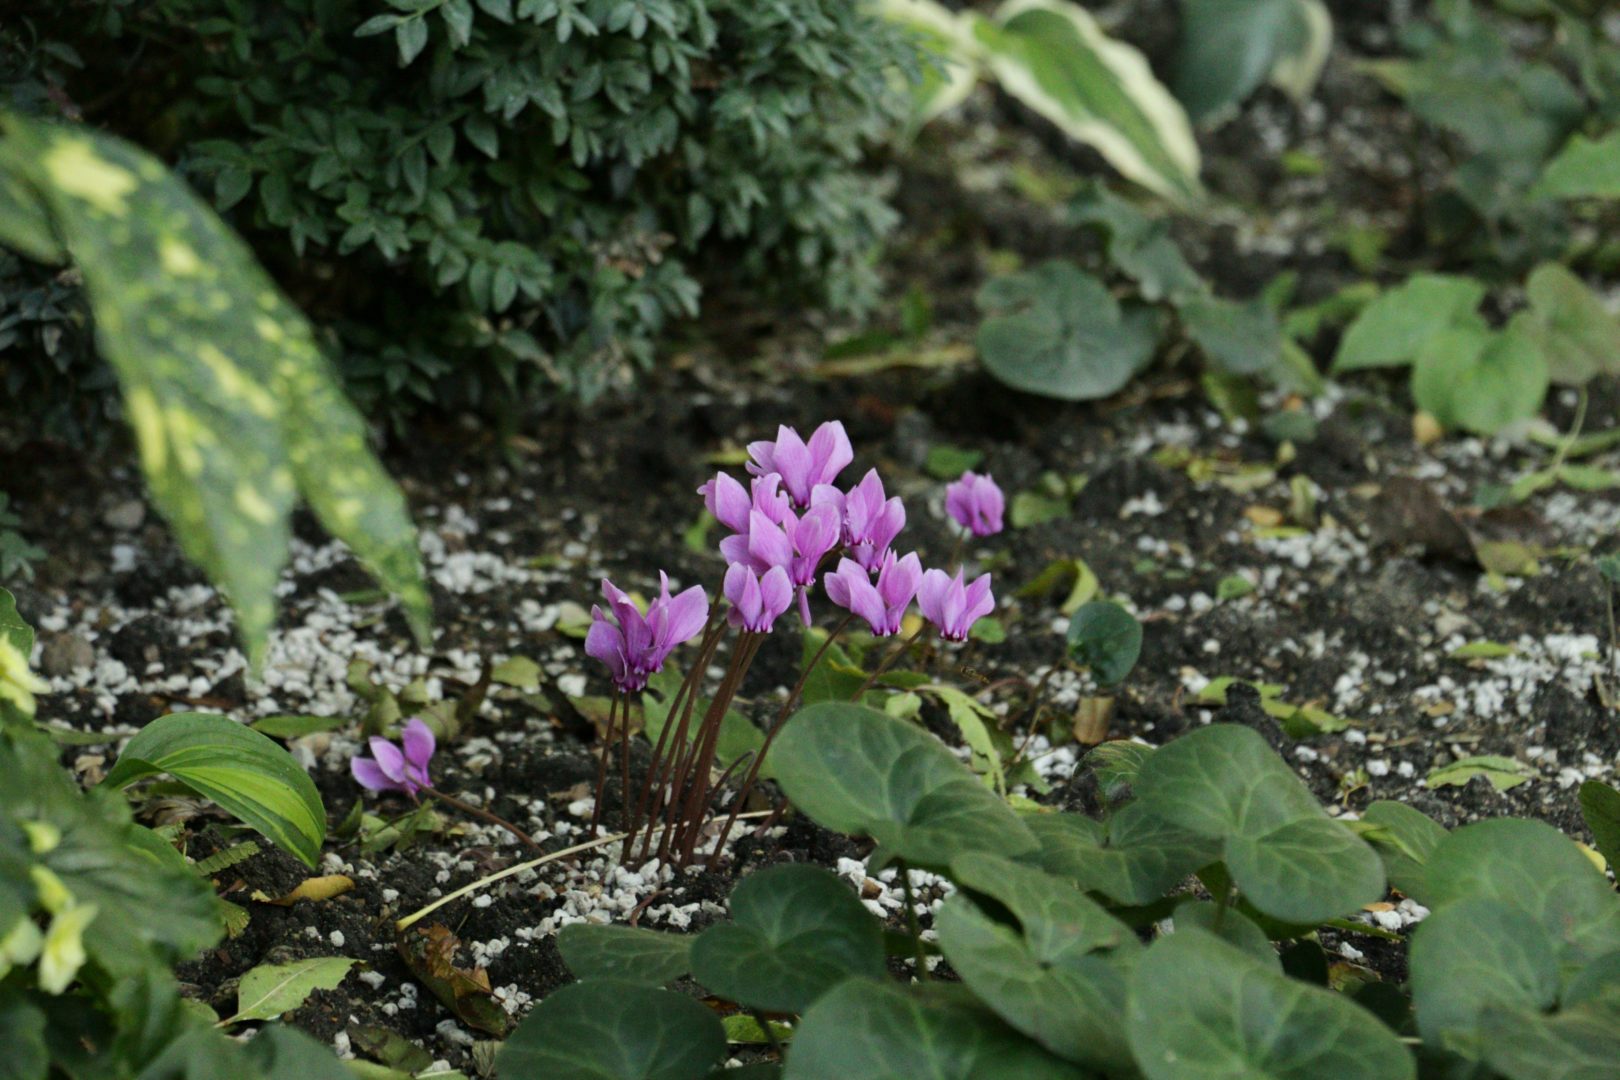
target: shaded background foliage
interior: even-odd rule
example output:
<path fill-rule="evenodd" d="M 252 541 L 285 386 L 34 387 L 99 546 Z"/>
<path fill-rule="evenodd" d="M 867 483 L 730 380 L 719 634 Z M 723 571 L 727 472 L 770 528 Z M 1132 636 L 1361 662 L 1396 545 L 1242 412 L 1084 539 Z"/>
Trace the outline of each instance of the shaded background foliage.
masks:
<path fill-rule="evenodd" d="M 903 75 L 918 63 L 901 33 L 839 0 L 165 0 L 25 0 L 0 29 L 0 101 L 31 113 L 86 120 L 158 152 L 215 201 L 319 327 L 361 403 L 398 421 L 425 403 L 481 407 L 559 390 L 589 399 L 651 361 L 653 336 L 671 319 L 695 313 L 703 285 L 743 279 L 774 298 L 858 310 L 875 296 L 872 255 L 894 218 L 860 156 L 904 115 Z M 81 439 L 113 405 L 106 370 L 92 358 L 74 276 L 0 256 L 0 387 L 55 435 Z"/>

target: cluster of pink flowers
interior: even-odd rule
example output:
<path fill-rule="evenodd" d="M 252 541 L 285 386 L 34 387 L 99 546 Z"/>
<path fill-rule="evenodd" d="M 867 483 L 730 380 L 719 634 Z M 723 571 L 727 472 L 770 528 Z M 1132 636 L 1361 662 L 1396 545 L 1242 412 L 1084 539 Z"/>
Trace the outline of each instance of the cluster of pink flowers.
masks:
<path fill-rule="evenodd" d="M 775 440 L 749 444 L 748 485 L 723 471 L 698 489 L 710 514 L 731 533 L 718 545 L 728 564 L 723 586 L 729 624 L 752 633 L 766 633 L 795 603 L 805 626 L 811 623 L 810 595 L 819 579 L 830 601 L 864 620 L 875 637 L 895 635 L 912 601 L 946 640 L 964 641 L 974 623 L 994 609 L 988 573 L 966 583 L 961 571 L 924 570 L 916 552 L 901 554 L 893 547 L 907 520 L 902 499 L 888 496 L 875 468 L 846 491 L 835 483 L 855 457 L 842 422 L 828 421 L 805 440 L 792 427 L 780 426 Z M 625 693 L 642 689 L 676 645 L 698 635 L 708 620 L 708 597 L 698 585 L 672 598 L 665 578 L 661 592 L 644 616 L 609 580 L 602 583 L 610 610 L 595 607 L 586 652 L 607 664 L 616 686 Z M 990 477 L 968 472 L 946 489 L 946 509 L 951 518 L 976 538 L 1001 531 L 1004 496 Z M 837 567 L 823 572 L 823 566 L 836 556 Z"/>

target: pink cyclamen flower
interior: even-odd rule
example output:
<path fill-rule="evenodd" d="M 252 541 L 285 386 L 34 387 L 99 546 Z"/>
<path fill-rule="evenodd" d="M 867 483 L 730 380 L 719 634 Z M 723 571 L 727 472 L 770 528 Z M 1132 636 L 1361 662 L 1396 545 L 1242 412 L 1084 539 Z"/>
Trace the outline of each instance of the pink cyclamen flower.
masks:
<path fill-rule="evenodd" d="M 989 475 L 981 475 L 968 471 L 946 488 L 946 508 L 949 516 L 977 537 L 985 537 L 1001 532 L 1003 527 L 1004 497 L 1000 489 Z"/>
<path fill-rule="evenodd" d="M 752 460 L 746 466 L 749 473 L 759 476 L 774 472 L 780 475 L 783 487 L 799 509 L 810 506 L 812 491 L 818 484 L 832 484 L 839 474 L 853 459 L 853 451 L 842 422 L 829 421 L 819 425 L 807 444 L 792 427 L 779 426 L 775 441 L 755 441 L 747 447 Z"/>
<path fill-rule="evenodd" d="M 747 565 L 736 563 L 729 567 L 724 580 L 724 592 L 732 607 L 727 617 L 731 624 L 753 632 L 769 632 L 774 622 L 792 603 L 794 590 L 785 570 L 782 566 L 771 567 L 762 577 Z"/>
<path fill-rule="evenodd" d="M 675 647 L 697 635 L 707 622 L 709 606 L 707 595 L 701 586 L 693 586 L 674 597 L 670 596 L 667 575 L 660 571 L 660 593 L 643 616 L 629 596 L 604 578 L 601 589 L 611 608 L 611 618 L 598 606 L 592 606 L 592 622 L 585 644 L 587 654 L 607 665 L 615 685 L 623 692 L 635 692 L 645 687 L 649 675 L 660 671 L 666 658 Z"/>
<path fill-rule="evenodd" d="M 869 571 L 877 569 L 907 520 L 902 500 L 897 496 L 886 499 L 882 479 L 873 468 L 846 494 L 829 485 L 820 485 L 812 493 L 812 505 L 831 505 L 837 508 L 843 523 L 842 539 L 854 560 Z"/>
<path fill-rule="evenodd" d="M 966 586 L 960 569 L 954 578 L 937 569 L 930 569 L 923 574 L 917 594 L 918 605 L 924 617 L 939 630 L 943 638 L 953 641 L 965 641 L 973 624 L 994 609 L 994 598 L 990 590 L 991 576 L 985 573 Z"/>
<path fill-rule="evenodd" d="M 436 741 L 431 729 L 420 718 L 413 718 L 403 727 L 400 739 L 403 749 L 381 736 L 373 736 L 368 743 L 373 757 L 353 757 L 350 763 L 351 773 L 358 783 L 371 791 L 400 791 L 415 800 L 418 791 L 432 787 L 428 766 L 436 748 Z"/>
<path fill-rule="evenodd" d="M 873 635 L 879 637 L 890 636 L 899 630 L 905 611 L 918 590 L 922 573 L 918 556 L 914 552 L 899 559 L 892 551 L 882 560 L 875 585 L 867 571 L 851 559 L 842 559 L 836 571 L 829 573 L 822 578 L 829 597 L 836 604 L 847 609 L 867 621 Z"/>

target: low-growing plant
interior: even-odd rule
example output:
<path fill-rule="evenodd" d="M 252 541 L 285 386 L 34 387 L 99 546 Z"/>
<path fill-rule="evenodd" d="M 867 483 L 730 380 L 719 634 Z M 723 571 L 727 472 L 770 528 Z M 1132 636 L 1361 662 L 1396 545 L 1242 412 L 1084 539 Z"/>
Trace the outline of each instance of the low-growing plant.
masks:
<path fill-rule="evenodd" d="M 1422 1075 L 1491 1075 L 1517 1080 L 1604 1075 L 1620 1050 L 1620 897 L 1587 855 L 1547 824 L 1505 818 L 1448 831 L 1404 803 L 1376 802 L 1356 821 L 1333 820 L 1258 732 L 1235 724 L 1213 724 L 1158 748 L 1110 743 L 1092 753 L 1106 801 L 1102 818 L 1043 810 L 1015 814 L 928 733 L 861 704 L 811 704 L 789 721 L 772 754 L 776 775 L 793 806 L 825 827 L 872 840 L 871 870 L 889 862 L 928 868 L 956 886 L 934 915 L 935 944 L 912 930 L 894 939 L 833 873 L 808 866 L 777 866 L 748 875 L 733 893 L 732 918 L 693 937 L 605 926 L 565 927 L 558 944 L 580 982 L 542 1001 L 500 1050 L 503 1077 L 596 1076 L 609 1044 L 635 1064 L 617 1075 L 698 1080 L 717 1068 L 726 1043 L 719 1017 L 666 986 L 682 976 L 759 1017 L 785 1018 L 771 1037 L 786 1080 L 874 1075 L 968 1078 L 1105 1077 L 1196 1080 L 1215 1075 L 1391 1080 Z M 1367 969 L 1326 960 L 1323 934 L 1391 936 L 1352 917 L 1392 886 L 1431 911 L 1411 937 L 1408 984 L 1385 983 Z M 1617 795 L 1582 792 L 1595 831 L 1612 843 Z M 916 958 L 912 981 L 895 981 L 885 970 L 885 953 Z"/>
<path fill-rule="evenodd" d="M 222 717 L 178 717 L 155 723 L 134 739 L 106 782 L 86 793 L 57 760 L 56 746 L 34 723 L 36 697 L 49 687 L 28 669 L 34 631 L 19 617 L 10 594 L 0 589 L 0 771 L 9 781 L 0 786 L 0 1038 L 6 1075 L 31 1080 L 62 1076 L 80 1080 L 140 1076 L 227 1076 L 249 1080 L 342 1080 L 346 1072 L 327 1048 L 297 1030 L 272 1023 L 245 1047 L 224 1037 L 206 1010 L 183 1001 L 171 967 L 214 944 L 224 934 L 229 906 L 215 896 L 203 875 L 161 835 L 134 822 L 119 787 L 140 772 L 169 772 L 312 863 L 294 806 L 308 795 L 315 850 L 324 834 L 324 812 L 307 776 L 284 751 L 229 738 L 219 724 L 266 743 L 270 741 Z M 272 1019 L 295 1004 L 281 995 L 263 1011 L 231 1019 Z M 245 978 L 243 1000 L 249 1002 L 251 981 Z"/>
<path fill-rule="evenodd" d="M 748 447 L 749 487 L 723 471 L 699 489 L 709 513 L 731 533 L 718 546 L 728 565 L 722 586 L 728 608 L 712 612 L 706 591 L 697 584 L 672 597 L 667 576 L 660 571 L 660 593 L 644 610 L 609 580 L 601 584 L 607 608 L 594 607 L 585 650 L 607 667 L 614 687 L 596 785 L 595 821 L 601 821 L 612 744 L 618 739 L 624 859 L 629 860 L 639 838 L 641 860 L 653 853 L 684 865 L 694 859 L 718 791 L 713 777 L 724 737 L 731 747 L 719 784 L 735 772 L 741 777 L 730 811 L 712 843 L 719 855 L 766 763 L 767 755 L 796 705 L 831 692 L 861 699 L 877 687 L 890 687 L 889 668 L 932 628 L 947 641 L 961 642 L 994 605 L 989 573 L 966 582 L 963 570 L 924 569 L 916 552 L 902 555 L 895 545 L 907 519 L 902 499 L 888 496 L 875 468 L 847 491 L 834 483 L 855 457 L 842 423 L 830 420 L 805 440 L 790 426 Z M 811 594 L 819 585 L 830 602 L 847 614 L 814 645 L 792 690 L 762 734 L 730 711 L 763 639 L 791 609 L 807 629 L 812 625 Z M 637 790 L 631 786 L 631 698 L 651 686 L 675 648 L 696 638 L 698 654 L 680 683 L 660 688 L 651 760 Z M 968 472 L 947 488 L 946 511 L 966 535 L 984 538 L 1001 530 L 1004 500 L 992 478 Z M 837 641 L 859 619 L 874 640 L 898 636 L 909 618 L 916 626 L 869 674 L 852 667 Z M 706 672 L 731 631 L 735 633 L 725 671 L 712 697 L 702 698 Z M 914 599 L 923 618 L 907 615 Z"/>

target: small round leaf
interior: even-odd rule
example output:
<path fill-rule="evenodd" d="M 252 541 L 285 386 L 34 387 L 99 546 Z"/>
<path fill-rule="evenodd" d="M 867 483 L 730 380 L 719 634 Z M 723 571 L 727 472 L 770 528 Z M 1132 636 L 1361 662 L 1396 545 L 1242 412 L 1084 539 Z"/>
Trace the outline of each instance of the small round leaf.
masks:
<path fill-rule="evenodd" d="M 1082 606 L 1072 615 L 1068 631 L 1068 649 L 1071 659 L 1090 668 L 1099 683 L 1108 687 L 1122 682 L 1134 667 L 1140 655 L 1143 635 L 1140 622 L 1120 605 L 1107 601 L 1093 601 Z"/>

